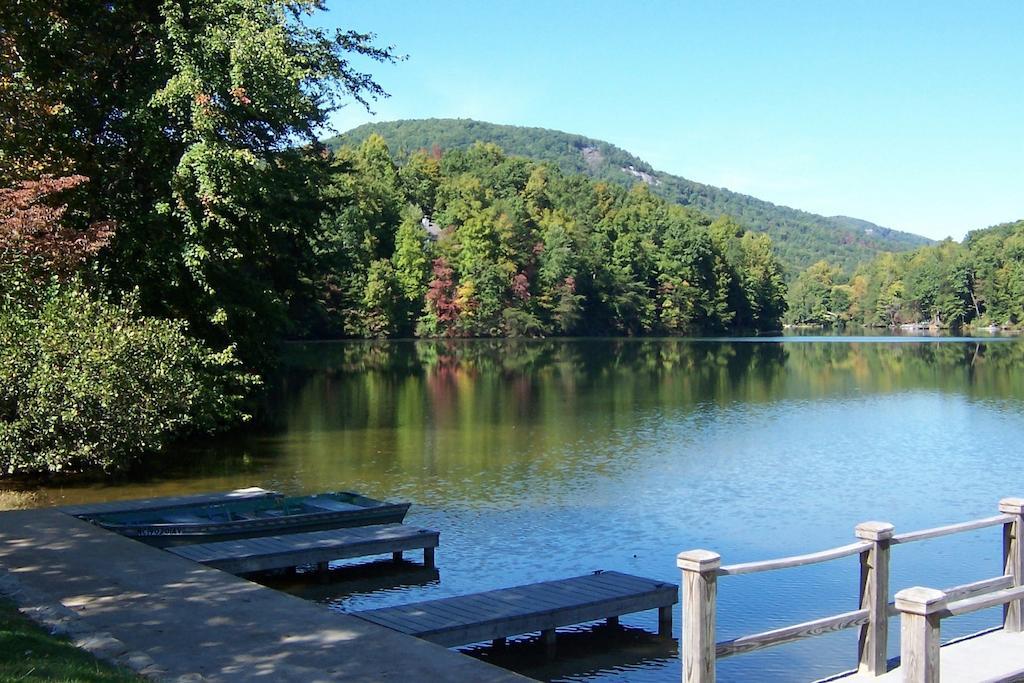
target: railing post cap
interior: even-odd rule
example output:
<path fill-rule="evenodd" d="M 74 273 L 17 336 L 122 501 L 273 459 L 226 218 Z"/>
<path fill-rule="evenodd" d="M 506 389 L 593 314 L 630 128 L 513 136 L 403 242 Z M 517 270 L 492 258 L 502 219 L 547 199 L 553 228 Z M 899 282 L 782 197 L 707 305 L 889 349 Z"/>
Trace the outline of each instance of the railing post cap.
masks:
<path fill-rule="evenodd" d="M 897 610 L 917 615 L 928 616 L 946 608 L 947 594 L 940 590 L 917 586 L 898 591 L 895 596 L 895 606 Z"/>
<path fill-rule="evenodd" d="M 687 571 L 694 571 L 702 573 L 718 569 L 721 564 L 721 556 L 713 551 L 702 549 L 696 549 L 680 552 L 677 556 L 677 566 L 681 569 Z"/>
<path fill-rule="evenodd" d="M 1019 515 L 1024 514 L 1024 498 L 1012 497 L 1004 498 L 999 501 L 999 511 L 1006 514 L 1015 514 Z"/>
<path fill-rule="evenodd" d="M 893 536 L 894 530 L 894 525 L 888 522 L 872 521 L 859 523 L 855 528 L 855 536 L 863 540 L 876 541 L 888 540 Z"/>

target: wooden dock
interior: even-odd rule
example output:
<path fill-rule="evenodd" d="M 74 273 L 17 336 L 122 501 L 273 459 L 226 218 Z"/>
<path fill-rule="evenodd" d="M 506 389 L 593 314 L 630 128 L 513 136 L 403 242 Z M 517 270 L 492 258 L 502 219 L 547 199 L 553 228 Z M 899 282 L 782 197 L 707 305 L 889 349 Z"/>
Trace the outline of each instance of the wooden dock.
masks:
<path fill-rule="evenodd" d="M 395 561 L 401 560 L 405 551 L 423 550 L 425 567 L 433 567 L 439 540 L 439 532 L 400 524 L 387 524 L 362 527 L 357 527 L 187 545 L 167 548 L 173 554 L 235 575 L 314 564 L 321 570 L 326 570 L 328 561 L 391 553 Z"/>
<path fill-rule="evenodd" d="M 473 594 L 353 613 L 358 617 L 403 633 L 449 647 L 491 640 L 501 645 L 506 637 L 541 631 L 549 653 L 554 655 L 555 628 L 604 619 L 615 620 L 621 615 L 652 609 L 659 609 L 659 634 L 671 636 L 672 606 L 678 602 L 678 591 L 676 585 L 616 572 L 600 572 L 583 576 Z"/>

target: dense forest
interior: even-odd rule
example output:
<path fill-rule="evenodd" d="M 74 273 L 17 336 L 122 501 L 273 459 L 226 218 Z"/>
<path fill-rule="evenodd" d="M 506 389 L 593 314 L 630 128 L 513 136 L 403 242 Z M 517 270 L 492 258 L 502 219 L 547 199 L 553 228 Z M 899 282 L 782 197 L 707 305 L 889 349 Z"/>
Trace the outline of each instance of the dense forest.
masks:
<path fill-rule="evenodd" d="M 961 245 L 950 240 L 902 254 L 885 253 L 847 273 L 837 265 L 822 261 L 812 265 L 793 282 L 789 292 L 787 320 L 799 324 L 888 326 L 915 323 L 926 323 L 944 327 L 980 326 L 1019 327 L 1024 323 L 1024 224 L 1023 220 L 969 233 Z"/>
<path fill-rule="evenodd" d="M 653 193 L 671 202 L 698 209 L 714 218 L 729 215 L 747 229 L 769 234 L 789 280 L 818 260 L 825 259 L 849 271 L 880 253 L 905 251 L 931 243 L 927 238 L 886 228 L 861 220 L 842 216 L 824 217 L 657 171 L 644 161 L 609 143 L 581 136 L 547 129 L 500 125 L 465 119 L 424 119 L 366 124 L 328 141 L 329 146 L 358 145 L 373 133 L 382 135 L 399 160 L 420 149 L 465 149 L 478 141 L 496 144 L 508 154 L 551 163 L 567 174 L 579 173 L 614 184 L 629 187 L 638 182 L 647 183 Z"/>
<path fill-rule="evenodd" d="M 701 213 L 666 202 L 641 184 L 629 190 L 518 157 L 508 157 L 495 145 L 482 143 L 436 155 L 418 151 L 397 167 L 382 137 L 372 135 L 357 148 L 341 147 L 336 154 L 337 174 L 332 192 L 344 198 L 340 211 L 325 215 L 322 277 L 315 288 L 323 297 L 306 333 L 316 336 L 509 336 L 538 335 L 679 334 L 710 331 L 774 329 L 780 325 L 785 293 L 781 271 L 766 235 L 747 232 L 727 217 L 712 221 Z"/>

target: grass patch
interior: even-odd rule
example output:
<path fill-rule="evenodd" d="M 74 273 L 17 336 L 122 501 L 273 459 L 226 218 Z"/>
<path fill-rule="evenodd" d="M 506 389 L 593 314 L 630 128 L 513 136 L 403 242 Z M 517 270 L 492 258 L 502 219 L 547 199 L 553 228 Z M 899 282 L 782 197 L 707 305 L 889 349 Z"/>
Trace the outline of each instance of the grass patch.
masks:
<path fill-rule="evenodd" d="M 51 635 L 18 612 L 13 603 L 0 598 L 0 681 L 89 683 L 137 683 L 142 679 L 127 670 L 112 666 L 75 647 L 68 640 Z"/>
<path fill-rule="evenodd" d="M 0 511 L 7 510 L 16 510 L 37 507 L 39 504 L 38 496 L 32 492 L 25 492 L 14 490 L 0 490 Z"/>

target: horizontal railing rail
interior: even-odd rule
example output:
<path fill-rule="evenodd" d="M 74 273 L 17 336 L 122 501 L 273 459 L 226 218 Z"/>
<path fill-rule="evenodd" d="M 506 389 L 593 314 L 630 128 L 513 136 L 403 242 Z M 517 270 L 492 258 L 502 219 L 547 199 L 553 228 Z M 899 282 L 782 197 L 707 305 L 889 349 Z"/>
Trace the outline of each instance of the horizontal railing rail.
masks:
<path fill-rule="evenodd" d="M 950 588 L 944 590 L 949 601 L 954 601 L 965 600 L 997 591 L 1012 587 L 1014 584 L 1014 577 L 1007 575 L 1000 576 Z M 894 603 L 892 603 L 894 608 L 893 613 L 897 614 Z"/>
<path fill-rule="evenodd" d="M 892 544 L 902 544 L 941 537 L 1001 525 L 1013 521 L 1013 516 L 1004 514 L 981 519 L 895 535 L 891 539 Z"/>
<path fill-rule="evenodd" d="M 865 522 L 855 528 L 857 542 L 821 551 L 760 561 L 723 565 L 718 554 L 705 549 L 679 553 L 676 565 L 683 571 L 682 632 L 683 683 L 714 683 L 717 659 L 850 628 L 860 627 L 858 643 L 859 671 L 875 677 L 887 671 L 888 618 L 897 615 L 906 618 L 904 590 L 897 594 L 895 601 L 889 602 L 889 562 L 891 546 L 931 539 L 997 526 L 1003 526 L 1003 574 L 939 591 L 919 589 L 941 595 L 942 609 L 934 620 L 1004 604 L 1004 629 L 1020 631 L 1024 617 L 1024 544 L 1020 540 L 1024 522 L 1024 499 L 1008 498 L 1000 501 L 1000 515 L 895 535 L 893 525 L 883 522 Z M 720 642 L 715 641 L 718 577 L 743 575 L 817 564 L 856 555 L 860 557 L 860 609 L 777 628 Z"/>
<path fill-rule="evenodd" d="M 719 576 L 731 576 L 756 573 L 774 570 L 811 565 L 858 554 L 870 548 L 871 544 L 867 542 L 857 542 L 823 551 L 768 560 L 736 564 L 720 567 L 717 572 Z"/>
<path fill-rule="evenodd" d="M 1019 586 L 951 602 L 947 602 L 946 616 L 960 616 L 996 606 L 1004 605 L 1014 600 L 1024 598 L 1024 586 Z"/>
<path fill-rule="evenodd" d="M 804 622 L 722 642 L 716 643 L 716 657 L 722 658 L 819 635 L 847 629 L 866 624 L 869 618 L 869 610 L 861 609 L 845 613 Z"/>

